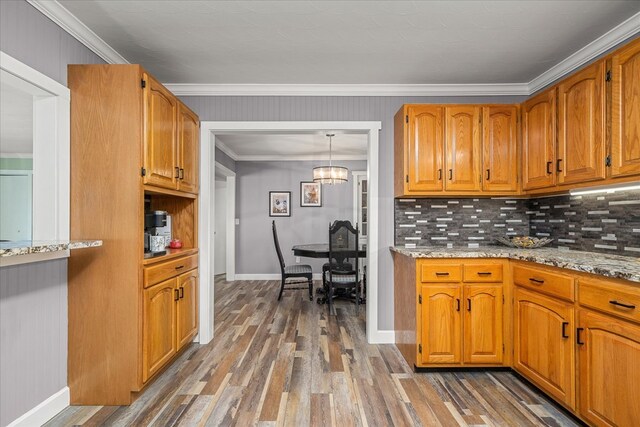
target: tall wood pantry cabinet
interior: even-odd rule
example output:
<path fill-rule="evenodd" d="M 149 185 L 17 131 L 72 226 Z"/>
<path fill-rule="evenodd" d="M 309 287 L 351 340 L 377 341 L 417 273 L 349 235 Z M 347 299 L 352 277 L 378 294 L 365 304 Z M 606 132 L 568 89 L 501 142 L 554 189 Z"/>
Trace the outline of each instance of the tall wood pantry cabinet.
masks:
<path fill-rule="evenodd" d="M 73 252 L 68 263 L 69 340 L 68 379 L 72 404 L 99 405 L 126 405 L 193 340 L 198 328 L 198 232 L 199 118 L 139 65 L 69 65 L 68 82 L 71 94 L 71 239 L 93 236 L 104 240 L 103 250 L 98 254 Z M 167 250 L 167 255 L 144 259 L 144 210 L 165 210 L 172 216 L 172 236 L 182 241 L 183 249 Z"/>

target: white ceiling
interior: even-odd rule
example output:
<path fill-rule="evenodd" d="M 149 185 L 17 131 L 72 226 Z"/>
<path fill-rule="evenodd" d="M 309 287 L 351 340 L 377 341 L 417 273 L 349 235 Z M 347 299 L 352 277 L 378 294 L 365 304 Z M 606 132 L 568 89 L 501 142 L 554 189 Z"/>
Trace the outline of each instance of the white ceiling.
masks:
<path fill-rule="evenodd" d="M 239 134 L 220 135 L 216 134 L 216 146 L 236 161 L 317 160 L 328 159 L 329 145 L 329 140 L 324 133 L 290 134 L 271 134 L 237 133 Z M 337 133 L 332 142 L 332 158 L 338 160 L 367 160 L 367 135 L 361 134 Z"/>
<path fill-rule="evenodd" d="M 33 149 L 33 95 L 16 88 L 2 79 L 0 82 L 0 152 L 3 156 L 7 154 L 25 154 L 32 153 Z"/>
<path fill-rule="evenodd" d="M 130 62 L 141 63 L 162 81 L 170 83 L 337 84 L 478 84 L 529 82 L 614 27 L 640 11 L 640 1 L 591 0 L 587 1 L 313 1 L 148 1 L 61 0 L 61 4 Z"/>

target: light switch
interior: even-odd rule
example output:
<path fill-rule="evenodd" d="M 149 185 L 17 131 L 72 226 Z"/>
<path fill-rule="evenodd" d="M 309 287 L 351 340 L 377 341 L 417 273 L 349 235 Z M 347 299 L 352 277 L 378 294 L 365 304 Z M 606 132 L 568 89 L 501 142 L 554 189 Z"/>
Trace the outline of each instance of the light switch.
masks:
<path fill-rule="evenodd" d="M 239 222 L 239 218 L 235 218 L 235 225 L 239 225 L 240 221 Z"/>

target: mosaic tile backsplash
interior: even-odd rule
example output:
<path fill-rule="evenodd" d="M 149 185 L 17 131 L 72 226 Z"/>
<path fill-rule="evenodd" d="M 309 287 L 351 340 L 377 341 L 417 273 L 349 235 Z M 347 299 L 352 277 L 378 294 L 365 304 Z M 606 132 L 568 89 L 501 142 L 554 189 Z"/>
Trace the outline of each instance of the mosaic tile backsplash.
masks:
<path fill-rule="evenodd" d="M 446 199 L 420 198 L 415 199 L 401 198 L 395 200 L 395 244 L 409 248 L 422 246 L 477 247 L 496 245 L 496 236 L 528 235 L 555 238 L 550 247 L 562 247 L 577 250 L 608 253 L 640 257 L 640 191 L 575 196 L 567 195 L 534 199 L 506 199 L 502 198 L 472 199 L 468 198 Z"/>

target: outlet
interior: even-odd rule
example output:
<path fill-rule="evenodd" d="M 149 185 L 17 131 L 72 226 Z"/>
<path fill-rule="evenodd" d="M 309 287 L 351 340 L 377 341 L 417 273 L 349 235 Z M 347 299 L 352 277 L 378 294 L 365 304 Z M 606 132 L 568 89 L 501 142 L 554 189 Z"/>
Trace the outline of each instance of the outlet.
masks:
<path fill-rule="evenodd" d="M 235 218 L 235 225 L 239 225 L 240 223 L 240 222 L 239 218 Z"/>
<path fill-rule="evenodd" d="M 296 263 L 300 263 L 300 257 L 295 257 L 295 261 Z"/>

